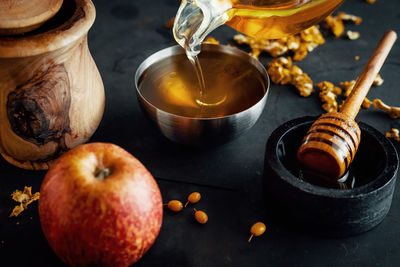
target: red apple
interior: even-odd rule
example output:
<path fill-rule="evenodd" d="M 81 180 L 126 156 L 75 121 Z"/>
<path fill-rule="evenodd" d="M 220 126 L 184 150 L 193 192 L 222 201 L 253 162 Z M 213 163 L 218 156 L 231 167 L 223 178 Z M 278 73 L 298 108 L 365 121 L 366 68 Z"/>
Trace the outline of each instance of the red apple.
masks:
<path fill-rule="evenodd" d="M 104 143 L 92 143 L 79 146 L 61 156 L 50 168 L 43 181 L 40 191 L 39 212 L 41 224 L 44 234 L 55 253 L 66 263 L 73 266 L 128 266 L 139 260 L 155 241 L 161 227 L 163 210 L 161 194 L 157 184 L 150 173 L 138 160 L 125 150 L 116 145 Z"/>

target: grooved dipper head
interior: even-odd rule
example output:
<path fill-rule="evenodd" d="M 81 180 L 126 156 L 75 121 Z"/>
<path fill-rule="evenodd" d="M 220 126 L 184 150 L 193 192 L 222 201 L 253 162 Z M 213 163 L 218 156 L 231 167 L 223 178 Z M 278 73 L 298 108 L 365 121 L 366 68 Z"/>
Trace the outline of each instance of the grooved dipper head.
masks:
<path fill-rule="evenodd" d="M 331 180 L 336 181 L 344 174 L 354 158 L 356 152 L 360 141 L 360 130 L 356 122 L 342 113 L 332 112 L 323 115 L 316 120 L 312 125 L 304 138 L 300 147 L 297 153 L 297 158 L 304 168 L 312 170 Z"/>

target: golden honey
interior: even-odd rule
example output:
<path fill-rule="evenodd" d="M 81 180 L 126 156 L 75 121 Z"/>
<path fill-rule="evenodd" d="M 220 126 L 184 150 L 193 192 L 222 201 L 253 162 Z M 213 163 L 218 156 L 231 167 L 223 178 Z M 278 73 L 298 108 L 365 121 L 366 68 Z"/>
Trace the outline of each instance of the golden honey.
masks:
<path fill-rule="evenodd" d="M 267 90 L 265 81 L 258 69 L 250 63 L 245 61 L 239 57 L 219 52 L 207 51 L 207 53 L 200 54 L 198 58 L 203 69 L 206 90 L 201 90 L 192 65 L 184 54 L 176 55 L 170 57 L 162 60 L 147 69 L 139 83 L 139 93 L 150 103 L 159 109 L 177 115 L 194 118 L 214 118 L 228 116 L 246 110 L 262 99 Z"/>
<path fill-rule="evenodd" d="M 290 0 L 286 1 L 278 0 L 259 0 L 257 1 L 243 0 L 241 1 L 233 1 L 231 9 L 227 11 L 228 19 L 225 23 L 236 30 L 252 37 L 268 39 L 278 39 L 290 34 L 295 34 L 319 22 L 335 10 L 344 0 L 316 0 L 312 1 L 308 0 Z"/>

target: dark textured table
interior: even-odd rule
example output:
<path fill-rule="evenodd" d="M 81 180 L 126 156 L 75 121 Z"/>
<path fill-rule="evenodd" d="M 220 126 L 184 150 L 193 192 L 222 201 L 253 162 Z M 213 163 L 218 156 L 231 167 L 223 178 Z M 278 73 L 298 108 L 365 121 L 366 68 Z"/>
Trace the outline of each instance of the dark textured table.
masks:
<path fill-rule="evenodd" d="M 102 76 L 106 92 L 106 106 L 103 119 L 91 141 L 111 142 L 120 145 L 141 160 L 156 178 L 165 202 L 171 199 L 180 199 L 184 201 L 191 191 L 200 191 L 204 197 L 195 207 L 205 210 L 209 216 L 209 223 L 201 226 L 195 222 L 190 209 L 174 215 L 166 209 L 161 231 L 154 245 L 144 257 L 138 262 L 137 266 L 400 266 L 400 188 L 395 191 L 391 209 L 385 220 L 377 228 L 358 236 L 343 238 L 326 238 L 292 230 L 280 224 L 269 214 L 264 201 L 262 186 L 264 152 L 267 139 L 274 129 L 287 120 L 306 115 L 317 115 L 323 112 L 317 93 L 307 98 L 301 98 L 293 87 L 271 85 L 267 106 L 257 124 L 246 134 L 228 144 L 209 149 L 192 149 L 179 146 L 168 141 L 154 128 L 141 112 L 136 97 L 133 82 L 133 76 L 136 69 L 147 56 L 161 49 L 175 44 L 170 30 L 164 29 L 164 23 L 175 15 L 179 4 L 177 0 L 132 1 L 126 0 L 107 1 L 96 0 L 97 18 L 89 34 L 89 46 Z M 400 2 L 395 0 L 378 0 L 373 6 L 362 0 L 347 0 L 339 10 L 363 17 L 361 25 L 346 24 L 346 28 L 361 32 L 361 39 L 353 41 L 342 38 L 337 39 L 325 33 L 327 43 L 317 48 L 304 60 L 298 64 L 316 82 L 326 80 L 336 83 L 357 77 L 384 31 L 389 28 L 399 31 L 400 19 Z M 0 266 L 62 266 L 63 264 L 52 251 L 41 232 L 36 202 L 15 219 L 8 217 L 15 203 L 10 196 L 15 189 L 23 189 L 24 185 L 32 186 L 34 192 L 38 191 L 45 172 L 25 171 L 12 166 L 0 159 Z M 397 41 L 380 73 L 385 81 L 381 87 L 372 87 L 369 98 L 380 98 L 388 104 L 399 106 L 400 42 Z M 360 112 L 358 119 L 375 127 L 383 133 L 393 127 L 400 127 L 399 120 L 390 119 L 385 113 L 372 108 Z M 260 219 L 268 226 L 264 235 L 247 244 L 250 226 Z M 211 34 L 223 43 L 232 43 L 233 30 L 225 26 Z M 267 63 L 271 58 L 265 55 L 260 61 Z M 361 56 L 359 61 L 353 60 L 356 55 Z"/>

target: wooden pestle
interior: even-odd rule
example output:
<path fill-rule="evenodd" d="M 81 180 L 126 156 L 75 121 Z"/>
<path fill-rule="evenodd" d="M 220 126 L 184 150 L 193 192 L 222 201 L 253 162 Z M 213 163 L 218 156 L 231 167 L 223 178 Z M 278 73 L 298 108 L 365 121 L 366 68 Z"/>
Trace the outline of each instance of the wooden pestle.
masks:
<path fill-rule="evenodd" d="M 395 31 L 387 31 L 382 38 L 362 72 L 357 81 L 351 93 L 341 108 L 340 112 L 331 112 L 323 115 L 314 122 L 305 136 L 297 153 L 297 158 L 304 168 L 309 169 L 319 174 L 324 178 L 334 182 L 341 178 L 353 160 L 359 144 L 361 132 L 357 124 L 354 120 L 367 93 L 384 62 L 397 37 Z"/>

